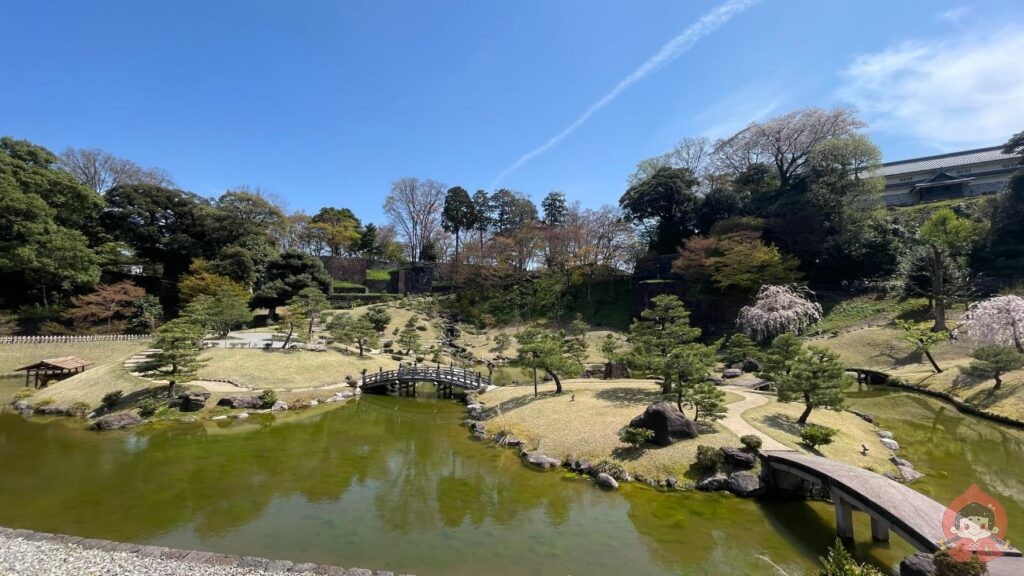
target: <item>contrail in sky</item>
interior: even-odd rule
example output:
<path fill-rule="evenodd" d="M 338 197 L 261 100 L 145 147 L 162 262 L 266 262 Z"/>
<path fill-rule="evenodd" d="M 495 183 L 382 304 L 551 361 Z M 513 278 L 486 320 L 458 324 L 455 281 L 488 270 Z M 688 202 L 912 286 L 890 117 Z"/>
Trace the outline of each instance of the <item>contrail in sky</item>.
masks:
<path fill-rule="evenodd" d="M 523 155 L 501 172 L 493 181 L 491 187 L 495 188 L 502 179 L 534 158 L 551 149 L 575 131 L 596 113 L 615 99 L 625 90 L 686 52 L 702 39 L 714 32 L 737 14 L 757 3 L 761 0 L 729 0 L 716 7 L 667 43 L 654 55 L 616 85 L 610 91 L 584 111 L 574 122 L 540 146 Z"/>

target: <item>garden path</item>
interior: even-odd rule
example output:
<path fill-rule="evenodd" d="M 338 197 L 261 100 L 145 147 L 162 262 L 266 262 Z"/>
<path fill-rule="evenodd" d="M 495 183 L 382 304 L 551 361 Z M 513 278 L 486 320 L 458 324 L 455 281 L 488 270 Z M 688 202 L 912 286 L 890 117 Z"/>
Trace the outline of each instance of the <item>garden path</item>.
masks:
<path fill-rule="evenodd" d="M 742 414 L 748 410 L 767 404 L 770 400 L 770 396 L 740 386 L 726 385 L 723 389 L 743 397 L 745 399 L 727 405 L 727 416 L 718 422 L 733 433 L 740 437 L 747 435 L 755 435 L 762 439 L 762 450 L 793 450 L 777 440 L 758 430 L 743 419 Z"/>

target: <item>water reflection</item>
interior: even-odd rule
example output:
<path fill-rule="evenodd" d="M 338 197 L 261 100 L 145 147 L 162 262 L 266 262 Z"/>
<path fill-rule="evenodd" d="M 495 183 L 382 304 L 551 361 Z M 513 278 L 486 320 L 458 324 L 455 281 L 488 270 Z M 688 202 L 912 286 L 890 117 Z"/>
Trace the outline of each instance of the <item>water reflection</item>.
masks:
<path fill-rule="evenodd" d="M 462 409 L 453 402 L 368 397 L 339 408 L 321 408 L 283 416 L 258 416 L 245 423 L 232 421 L 147 428 L 138 431 L 96 434 L 62 423 L 34 424 L 14 415 L 0 415 L 0 525 L 96 537 L 344 565 L 359 565 L 422 574 L 669 574 L 769 573 L 773 562 L 792 575 L 814 573 L 814 561 L 832 541 L 831 507 L 810 503 L 758 503 L 721 495 L 661 493 L 631 485 L 616 493 L 603 492 L 586 483 L 524 468 L 515 454 L 469 441 L 467 430 L 457 426 Z M 1002 475 L 1007 458 L 1021 458 L 1021 436 L 984 426 L 933 406 L 909 404 L 898 411 L 915 416 L 891 422 L 901 441 L 915 449 L 912 460 L 929 475 L 926 489 L 945 494 L 958 477 L 938 471 L 952 461 L 978 474 L 1011 511 L 1008 493 L 1019 493 L 1022 474 Z M 865 540 L 857 553 L 887 567 L 910 549 L 899 542 L 891 550 L 866 543 L 867 519 L 860 519 Z M 978 439 L 991 439 L 1002 447 L 987 452 L 956 445 L 964 441 L 973 446 Z M 892 399 L 872 393 L 856 400 L 867 404 L 892 405 Z M 1019 509 L 1013 509 L 1010 528 L 1019 521 Z"/>

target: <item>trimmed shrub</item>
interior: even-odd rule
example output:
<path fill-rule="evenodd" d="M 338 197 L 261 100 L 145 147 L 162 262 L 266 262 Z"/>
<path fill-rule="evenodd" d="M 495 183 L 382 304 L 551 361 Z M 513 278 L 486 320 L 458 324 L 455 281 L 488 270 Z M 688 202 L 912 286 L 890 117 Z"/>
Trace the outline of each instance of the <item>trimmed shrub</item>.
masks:
<path fill-rule="evenodd" d="M 830 444 L 834 436 L 838 434 L 838 430 L 823 426 L 812 424 L 807 424 L 801 431 L 800 435 L 803 442 L 812 448 L 816 448 L 817 446 Z"/>
<path fill-rule="evenodd" d="M 159 408 L 159 404 L 154 398 L 145 398 L 139 402 L 137 406 L 138 412 L 141 416 L 152 416 Z"/>
<path fill-rule="evenodd" d="M 262 391 L 259 397 L 261 404 L 264 408 L 268 408 L 274 406 L 272 405 L 278 401 L 277 393 L 271 389 L 267 389 Z"/>
<path fill-rule="evenodd" d="M 694 466 L 700 471 L 706 474 L 712 474 L 718 471 L 719 467 L 723 464 L 724 457 L 718 448 L 705 445 L 699 445 L 697 449 L 696 459 Z"/>
<path fill-rule="evenodd" d="M 987 573 L 987 568 L 984 562 L 975 556 L 966 562 L 962 562 L 953 557 L 948 550 L 940 550 L 934 554 L 934 564 L 936 569 L 935 574 L 938 576 L 981 576 Z"/>
<path fill-rule="evenodd" d="M 626 427 L 620 431 L 619 436 L 620 441 L 629 445 L 638 450 L 644 448 L 642 447 L 654 438 L 654 431 L 644 428 Z"/>
<path fill-rule="evenodd" d="M 761 448 L 762 444 L 762 440 L 759 436 L 755 435 L 744 435 L 739 439 L 742 445 L 749 450 L 756 452 Z"/>
<path fill-rule="evenodd" d="M 102 405 L 107 408 L 110 409 L 114 408 L 122 398 L 124 394 L 122 390 L 118 390 L 107 393 L 103 396 L 101 400 Z"/>

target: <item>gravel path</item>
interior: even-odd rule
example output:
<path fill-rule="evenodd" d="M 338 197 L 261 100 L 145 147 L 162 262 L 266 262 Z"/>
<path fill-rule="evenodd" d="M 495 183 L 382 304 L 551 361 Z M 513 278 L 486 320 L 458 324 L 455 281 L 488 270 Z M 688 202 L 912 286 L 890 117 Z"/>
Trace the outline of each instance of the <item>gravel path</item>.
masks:
<path fill-rule="evenodd" d="M 761 406 L 769 402 L 769 398 L 763 394 L 752 391 L 748 388 L 726 385 L 723 389 L 744 397 L 744 400 L 727 405 L 727 415 L 719 423 L 738 436 L 755 435 L 762 438 L 762 450 L 793 450 L 780 442 L 755 428 L 742 418 L 742 414 L 748 410 Z"/>
<path fill-rule="evenodd" d="M 373 572 L 363 569 L 345 569 L 338 567 L 277 561 L 251 557 L 243 557 L 110 542 L 0 528 L 0 576 L 76 576 L 80 575 L 101 576 L 257 576 L 286 573 L 301 573 L 340 576 L 394 576 L 392 572 Z"/>

